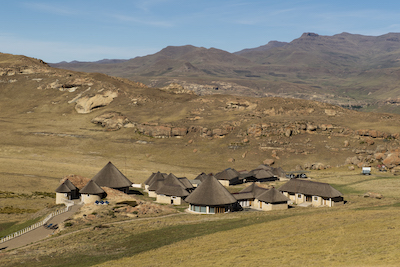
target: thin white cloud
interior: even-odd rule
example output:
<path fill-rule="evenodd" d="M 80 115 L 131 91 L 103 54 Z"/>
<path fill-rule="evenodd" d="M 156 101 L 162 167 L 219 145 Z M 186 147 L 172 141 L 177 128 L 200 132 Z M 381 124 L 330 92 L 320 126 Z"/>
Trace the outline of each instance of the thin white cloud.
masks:
<path fill-rule="evenodd" d="M 150 18 L 137 17 L 124 15 L 120 14 L 109 14 L 108 16 L 112 18 L 122 22 L 135 23 L 146 25 L 161 27 L 171 27 L 175 25 L 173 23 L 168 21 L 164 21 L 154 20 Z"/>
<path fill-rule="evenodd" d="M 65 5 L 63 6 L 57 5 L 53 5 L 42 3 L 24 3 L 23 6 L 29 9 L 43 12 L 58 15 L 73 15 L 77 14 L 77 10 L 74 10 L 69 7 Z"/>

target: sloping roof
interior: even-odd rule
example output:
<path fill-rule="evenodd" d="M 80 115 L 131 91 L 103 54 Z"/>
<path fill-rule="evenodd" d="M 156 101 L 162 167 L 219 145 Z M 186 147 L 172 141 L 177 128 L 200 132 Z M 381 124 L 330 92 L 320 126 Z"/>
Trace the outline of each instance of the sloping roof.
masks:
<path fill-rule="evenodd" d="M 166 179 L 159 171 L 151 180 L 149 184 L 148 190 L 151 191 L 155 191 L 164 185 L 164 180 Z"/>
<path fill-rule="evenodd" d="M 185 177 L 179 177 L 178 180 L 184 185 L 186 189 L 193 189 L 193 186 L 191 182 Z"/>
<path fill-rule="evenodd" d="M 150 183 L 150 182 L 156 174 L 156 173 L 153 172 L 144 182 L 145 185 L 149 185 Z"/>
<path fill-rule="evenodd" d="M 284 177 L 286 176 L 286 172 L 280 167 L 276 168 L 273 168 L 272 173 L 277 177 Z"/>
<path fill-rule="evenodd" d="M 268 165 L 264 164 L 260 164 L 255 170 L 258 170 L 256 169 L 260 170 L 262 169 L 272 171 L 274 168 Z"/>
<path fill-rule="evenodd" d="M 119 188 L 130 187 L 133 183 L 127 179 L 111 162 L 110 162 L 98 172 L 92 179 L 92 180 L 96 182 L 97 185 L 101 186 L 105 186 L 111 188 Z"/>
<path fill-rule="evenodd" d="M 71 192 L 71 188 L 70 190 L 69 188 L 65 183 L 65 182 L 61 184 L 55 191 L 58 193 L 69 193 Z"/>
<path fill-rule="evenodd" d="M 248 199 L 253 199 L 258 198 L 258 196 L 262 194 L 269 189 L 261 187 L 260 187 L 255 184 L 257 183 L 252 183 L 252 184 L 238 192 L 233 194 L 234 197 L 239 200 Z"/>
<path fill-rule="evenodd" d="M 286 183 L 279 188 L 279 191 L 284 192 L 300 193 L 308 195 L 313 195 L 317 196 L 333 198 L 334 197 L 342 196 L 342 193 L 335 189 L 333 187 L 326 183 L 324 183 L 312 181 L 300 179 L 291 179 Z"/>
<path fill-rule="evenodd" d="M 194 180 L 198 180 L 202 182 L 202 181 L 208 177 L 209 175 L 203 172 L 197 176 Z"/>
<path fill-rule="evenodd" d="M 210 206 L 214 206 L 230 204 L 237 202 L 237 201 L 227 189 L 213 176 L 210 176 L 204 180 L 185 200 L 187 202 L 193 204 Z"/>
<path fill-rule="evenodd" d="M 86 194 L 90 194 L 95 195 L 105 193 L 105 191 L 98 185 L 92 180 L 90 180 L 80 191 L 80 193 Z"/>
<path fill-rule="evenodd" d="M 233 193 L 232 195 L 238 200 L 245 200 L 254 199 L 254 195 L 253 192 L 246 192 L 240 193 L 241 192 L 237 193 Z"/>
<path fill-rule="evenodd" d="M 153 181 L 158 179 L 161 174 L 164 178 L 168 175 L 165 173 L 160 173 L 159 171 L 156 173 L 152 173 L 148 179 L 145 179 L 147 180 L 143 183 L 146 185 L 151 185 L 151 184 Z"/>
<path fill-rule="evenodd" d="M 257 199 L 264 202 L 268 203 L 272 203 L 283 202 L 290 200 L 275 188 L 270 188 L 272 189 L 267 190 L 263 193 L 258 196 Z"/>
<path fill-rule="evenodd" d="M 176 176 L 171 173 L 164 179 L 163 185 L 156 189 L 155 191 L 157 194 L 161 194 L 171 196 L 180 196 L 178 197 L 188 196 L 189 194 L 186 187 Z"/>
<path fill-rule="evenodd" d="M 274 175 L 270 170 L 262 169 L 258 169 L 250 171 L 252 172 L 255 178 L 260 179 L 270 178 L 274 177 Z"/>
<path fill-rule="evenodd" d="M 76 190 L 77 190 L 76 186 L 68 179 L 67 178 L 64 182 L 64 183 L 71 191 Z"/>
<path fill-rule="evenodd" d="M 225 170 L 216 174 L 215 177 L 218 180 L 229 180 L 233 179 L 238 178 L 240 174 L 236 170 L 229 168 Z"/>

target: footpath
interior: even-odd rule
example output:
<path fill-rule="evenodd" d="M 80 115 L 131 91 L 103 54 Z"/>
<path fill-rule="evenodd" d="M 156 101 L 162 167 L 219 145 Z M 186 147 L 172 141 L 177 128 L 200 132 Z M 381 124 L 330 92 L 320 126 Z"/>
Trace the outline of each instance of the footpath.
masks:
<path fill-rule="evenodd" d="M 0 244 L 0 251 L 8 250 L 17 248 L 22 247 L 27 245 L 41 240 L 47 237 L 52 235 L 56 229 L 50 229 L 43 226 L 41 226 L 29 232 L 17 237 Z M 48 225 L 51 224 L 55 225 L 55 224 L 59 225 L 63 223 L 67 219 L 71 217 L 82 205 L 80 204 L 75 204 L 66 212 L 62 213 L 51 218 L 47 223 Z"/>

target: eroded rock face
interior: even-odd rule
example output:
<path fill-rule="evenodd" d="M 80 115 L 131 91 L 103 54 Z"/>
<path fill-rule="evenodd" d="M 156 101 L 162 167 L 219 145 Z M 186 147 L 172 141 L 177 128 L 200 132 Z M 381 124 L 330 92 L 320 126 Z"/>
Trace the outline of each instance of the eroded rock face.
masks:
<path fill-rule="evenodd" d="M 91 123 L 97 123 L 102 125 L 106 130 L 110 130 L 110 131 L 114 130 L 118 130 L 124 127 L 125 124 L 129 124 L 130 122 L 128 118 L 120 113 L 116 112 L 108 112 L 103 114 L 92 119 Z"/>
<path fill-rule="evenodd" d="M 90 113 L 93 109 L 109 105 L 113 100 L 115 98 L 118 96 L 118 93 L 114 91 L 107 91 L 102 94 L 97 94 L 93 96 L 85 96 L 76 100 L 76 104 L 75 109 L 78 113 L 87 114 L 85 113 Z"/>
<path fill-rule="evenodd" d="M 153 137 L 158 138 L 180 137 L 187 135 L 188 131 L 188 129 L 184 127 L 174 127 L 166 125 L 141 124 L 137 124 L 136 127 L 137 131 L 142 134 Z"/>

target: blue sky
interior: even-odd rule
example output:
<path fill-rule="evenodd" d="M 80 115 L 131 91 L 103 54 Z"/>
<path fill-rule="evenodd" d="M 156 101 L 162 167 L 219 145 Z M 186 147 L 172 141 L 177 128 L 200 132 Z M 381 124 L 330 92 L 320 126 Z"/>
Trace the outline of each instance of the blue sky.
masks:
<path fill-rule="evenodd" d="M 155 53 L 167 46 L 191 45 L 208 48 L 213 47 L 230 52 L 261 46 L 272 40 L 291 42 L 305 32 L 313 32 L 323 35 L 332 35 L 344 32 L 357 34 L 378 36 L 389 32 L 400 32 L 400 1 L 365 1 L 351 0 L 343 1 L 299 0 L 275 1 L 265 0 L 204 0 L 200 1 L 186 0 L 75 0 L 63 1 L 53 0 L 21 1 L 3 2 L 0 11 L 0 52 L 24 55 L 41 59 L 50 63 L 75 60 L 84 61 L 94 61 L 106 58 L 113 59 L 126 59 Z"/>

